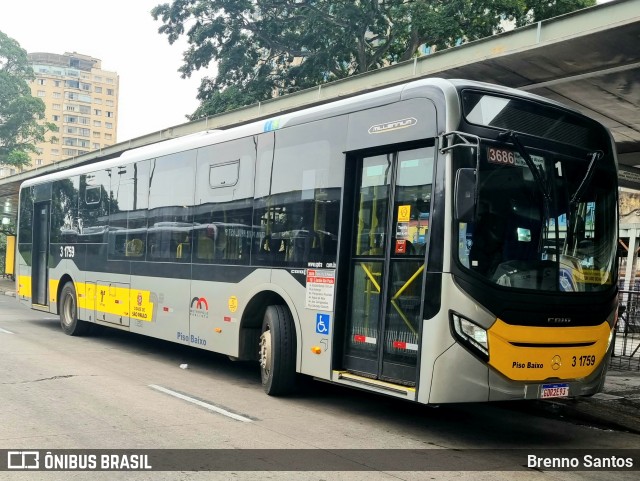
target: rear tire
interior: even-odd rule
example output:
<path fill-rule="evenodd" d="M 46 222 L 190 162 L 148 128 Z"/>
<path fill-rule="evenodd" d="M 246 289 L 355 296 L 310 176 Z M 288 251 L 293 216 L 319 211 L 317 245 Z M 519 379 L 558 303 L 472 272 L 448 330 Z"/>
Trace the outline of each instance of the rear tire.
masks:
<path fill-rule="evenodd" d="M 77 298 L 75 288 L 72 282 L 69 282 L 64 285 L 60 295 L 59 306 L 61 326 L 64 333 L 71 336 L 81 336 L 88 333 L 90 326 L 85 322 L 78 319 Z"/>
<path fill-rule="evenodd" d="M 264 316 L 259 346 L 259 356 L 263 389 L 268 395 L 275 396 L 291 393 L 295 389 L 296 369 L 296 336 L 293 319 L 287 307 L 280 305 L 267 306 Z"/>

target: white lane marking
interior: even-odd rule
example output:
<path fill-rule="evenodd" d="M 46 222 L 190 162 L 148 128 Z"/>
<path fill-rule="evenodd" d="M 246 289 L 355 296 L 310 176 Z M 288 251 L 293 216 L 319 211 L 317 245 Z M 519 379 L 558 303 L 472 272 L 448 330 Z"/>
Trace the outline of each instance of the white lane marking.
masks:
<path fill-rule="evenodd" d="M 223 415 L 242 422 L 252 422 L 252 420 L 248 418 L 231 412 L 208 403 L 199 400 L 157 385 L 152 385 L 148 386 L 156 390 L 170 395 L 178 398 Z"/>
<path fill-rule="evenodd" d="M 13 332 L 6 330 L 2 328 L 0 328 L 0 332 L 3 333 L 10 334 L 14 334 Z"/>

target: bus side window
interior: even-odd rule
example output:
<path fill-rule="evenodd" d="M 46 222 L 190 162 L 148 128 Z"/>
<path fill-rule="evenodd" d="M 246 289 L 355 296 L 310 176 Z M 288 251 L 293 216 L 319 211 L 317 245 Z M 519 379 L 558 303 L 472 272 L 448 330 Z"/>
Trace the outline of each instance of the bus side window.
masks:
<path fill-rule="evenodd" d="M 271 173 L 263 172 L 269 192 L 256 191 L 257 199 L 254 220 L 260 223 L 255 225 L 271 235 L 269 263 L 278 266 L 307 267 L 310 262 L 327 264 L 336 262 L 336 243 L 340 213 L 341 188 L 344 180 L 344 148 L 338 139 L 345 138 L 344 118 L 306 124 L 276 131 L 276 137 Z M 263 185 L 257 179 L 256 186 Z M 265 262 L 259 257 L 258 262 Z"/>
<path fill-rule="evenodd" d="M 149 260 L 157 262 L 177 262 L 186 263 L 191 261 L 191 232 L 194 226 L 193 221 L 193 212 L 194 194 L 193 183 L 196 173 L 196 150 L 188 150 L 182 152 L 161 156 L 150 161 L 149 191 L 148 212 L 149 236 Z"/>
<path fill-rule="evenodd" d="M 249 265 L 250 257 L 253 207 L 254 197 L 254 177 L 256 158 L 255 137 L 246 137 L 222 143 L 198 148 L 196 186 L 196 203 L 193 221 L 198 226 L 197 245 L 194 255 L 194 261 L 234 265 Z"/>
<path fill-rule="evenodd" d="M 84 223 L 93 223 L 93 227 L 88 226 L 87 234 L 98 233 L 103 229 L 108 241 L 108 259 L 144 261 L 148 250 L 147 233 L 147 209 L 148 161 L 140 161 L 135 164 L 122 165 L 91 174 L 87 181 L 101 186 L 99 205 L 86 205 L 93 209 L 97 207 L 97 217 L 87 216 Z M 94 200 L 98 197 L 96 192 L 89 198 Z"/>

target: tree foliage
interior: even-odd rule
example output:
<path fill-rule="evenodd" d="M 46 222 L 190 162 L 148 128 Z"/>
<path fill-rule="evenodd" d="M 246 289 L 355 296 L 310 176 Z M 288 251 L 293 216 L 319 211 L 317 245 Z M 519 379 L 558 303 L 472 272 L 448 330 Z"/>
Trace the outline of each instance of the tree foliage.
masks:
<path fill-rule="evenodd" d="M 523 26 L 527 24 L 540 21 L 558 16 L 588 7 L 596 5 L 596 0 L 529 0 L 524 2 L 524 14 L 520 15 L 515 18 L 517 26 Z"/>
<path fill-rule="evenodd" d="M 34 73 L 28 62 L 26 51 L 15 41 L 0 31 L 0 164 L 10 165 L 18 167 L 27 166 L 30 162 L 29 154 L 37 152 L 36 144 L 45 140 L 45 134 L 49 131 L 56 131 L 57 127 L 53 123 L 41 122 L 45 116 L 45 106 L 41 99 L 32 97 L 28 81 L 34 80 Z"/>
<path fill-rule="evenodd" d="M 418 53 L 420 47 L 424 45 L 441 49 L 501 32 L 504 19 L 521 25 L 595 4 L 595 0 L 283 0 L 174 0 L 154 7 L 152 16 L 163 23 L 159 30 L 171 44 L 184 34 L 189 43 L 179 70 L 184 78 L 213 62 L 217 62 L 217 75 L 202 80 L 198 95 L 201 105 L 191 117 L 193 119 L 289 93 L 410 59 Z"/>

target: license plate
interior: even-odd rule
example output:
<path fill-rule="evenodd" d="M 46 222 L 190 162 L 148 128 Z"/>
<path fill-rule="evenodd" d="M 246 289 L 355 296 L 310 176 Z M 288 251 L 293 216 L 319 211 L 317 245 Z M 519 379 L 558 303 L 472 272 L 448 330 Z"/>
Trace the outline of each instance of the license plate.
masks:
<path fill-rule="evenodd" d="M 569 384 L 546 384 L 542 385 L 540 398 L 544 399 L 549 398 L 569 397 Z"/>

